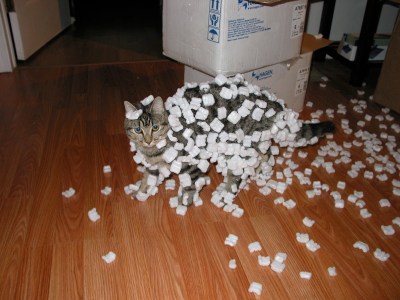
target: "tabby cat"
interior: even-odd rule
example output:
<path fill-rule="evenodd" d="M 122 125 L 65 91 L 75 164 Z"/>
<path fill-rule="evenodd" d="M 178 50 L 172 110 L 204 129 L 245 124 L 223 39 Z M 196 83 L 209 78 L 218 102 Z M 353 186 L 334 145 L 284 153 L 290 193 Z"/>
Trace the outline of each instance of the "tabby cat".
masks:
<path fill-rule="evenodd" d="M 178 195 L 179 204 L 188 206 L 198 199 L 198 193 L 208 181 L 206 176 L 210 163 L 216 163 L 216 170 L 224 175 L 224 181 L 218 189 L 222 205 L 231 204 L 235 196 L 251 179 L 262 177 L 267 180 L 275 163 L 274 156 L 278 154 L 280 147 L 299 147 L 315 143 L 325 134 L 335 131 L 333 122 L 307 123 L 298 120 L 298 113 L 284 107 L 283 101 L 268 92 L 244 81 L 243 76 L 239 74 L 232 78 L 227 78 L 221 75 L 217 76 L 214 81 L 200 84 L 192 83 L 180 88 L 174 96 L 167 99 L 165 104 L 160 97 L 154 98 L 150 96 L 135 106 L 125 100 L 126 117 L 124 126 L 126 133 L 131 142 L 132 151 L 137 151 L 133 160 L 142 165 L 143 177 L 137 188 L 131 191 L 131 196 L 143 201 L 157 192 L 157 186 L 173 173 L 179 175 L 180 187 Z"/>

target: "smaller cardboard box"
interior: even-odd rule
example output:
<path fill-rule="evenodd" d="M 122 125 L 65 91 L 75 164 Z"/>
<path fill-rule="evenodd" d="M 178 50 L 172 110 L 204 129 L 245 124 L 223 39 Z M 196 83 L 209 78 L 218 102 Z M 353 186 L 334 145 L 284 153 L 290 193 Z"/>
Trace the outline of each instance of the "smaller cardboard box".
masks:
<path fill-rule="evenodd" d="M 259 86 L 264 89 L 266 89 L 273 93 L 279 98 L 283 99 L 287 107 L 299 112 L 303 109 L 305 95 L 307 88 L 313 51 L 329 45 L 331 41 L 324 39 L 317 39 L 313 36 L 308 34 L 304 34 L 301 54 L 293 59 L 288 60 L 284 62 L 272 65 L 243 73 L 245 78 L 248 82 Z M 185 65 L 185 73 L 184 78 L 185 82 L 203 82 L 213 80 L 213 76 L 199 71 Z"/>
<path fill-rule="evenodd" d="M 345 33 L 341 41 L 337 50 L 338 53 L 350 61 L 354 61 L 357 53 L 359 38 L 359 34 L 355 33 Z M 387 51 L 390 35 L 386 34 L 375 34 L 373 44 L 370 51 L 369 60 L 374 61 L 380 61 L 384 60 Z"/>
<path fill-rule="evenodd" d="M 386 57 L 384 61 L 378 82 L 374 95 L 374 101 L 395 111 L 400 114 L 400 76 L 399 72 L 400 52 L 400 18 L 396 24 L 390 40 L 388 48 Z"/>
<path fill-rule="evenodd" d="M 299 55 L 307 10 L 308 0 L 260 0 L 263 4 L 245 0 L 165 0 L 163 6 L 163 53 L 170 58 L 208 74 L 216 75 L 218 74 L 231 75 L 244 72 L 283 61 Z"/>

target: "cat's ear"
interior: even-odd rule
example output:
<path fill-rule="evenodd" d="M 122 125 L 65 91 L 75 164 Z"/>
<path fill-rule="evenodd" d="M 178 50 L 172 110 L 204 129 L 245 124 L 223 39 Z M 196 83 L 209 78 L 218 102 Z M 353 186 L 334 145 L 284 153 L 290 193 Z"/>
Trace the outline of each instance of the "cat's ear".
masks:
<path fill-rule="evenodd" d="M 124 104 L 126 113 L 128 113 L 132 111 L 133 112 L 137 110 L 137 108 L 129 102 L 128 101 L 124 101 Z"/>
<path fill-rule="evenodd" d="M 157 96 L 153 101 L 150 111 L 152 114 L 159 115 L 163 115 L 165 112 L 164 103 L 161 97 Z"/>

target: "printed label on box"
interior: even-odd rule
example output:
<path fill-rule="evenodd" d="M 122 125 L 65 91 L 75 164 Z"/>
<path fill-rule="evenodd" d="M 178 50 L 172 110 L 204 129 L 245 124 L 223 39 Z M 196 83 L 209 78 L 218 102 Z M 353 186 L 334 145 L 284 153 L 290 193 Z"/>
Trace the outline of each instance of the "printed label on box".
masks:
<path fill-rule="evenodd" d="M 207 39 L 212 42 L 219 43 L 220 35 L 220 25 L 222 6 L 222 0 L 210 0 L 209 5 L 208 24 L 208 28 Z"/>
<path fill-rule="evenodd" d="M 251 9 L 255 9 L 263 7 L 263 5 L 247 1 L 248 0 L 238 0 L 238 8 L 239 10 L 243 8 L 244 9 L 246 10 Z"/>
<path fill-rule="evenodd" d="M 260 32 L 266 31 L 272 28 L 265 26 L 265 21 L 255 17 L 254 18 L 246 19 L 242 18 L 230 20 L 228 22 L 228 41 L 232 41 L 244 39 L 249 38 L 250 35 Z"/>
<path fill-rule="evenodd" d="M 307 9 L 307 5 L 305 4 L 299 4 L 301 5 L 296 5 L 293 7 L 292 22 L 290 38 L 295 38 L 302 35 L 304 31 L 305 22 L 305 18 Z"/>
<path fill-rule="evenodd" d="M 308 83 L 309 73 L 310 68 L 309 67 L 305 67 L 298 70 L 296 82 L 295 92 L 295 96 L 306 92 Z"/>
<path fill-rule="evenodd" d="M 269 78 L 273 76 L 273 69 L 262 69 L 264 70 L 253 71 L 251 75 L 252 78 L 258 81 L 263 80 Z"/>

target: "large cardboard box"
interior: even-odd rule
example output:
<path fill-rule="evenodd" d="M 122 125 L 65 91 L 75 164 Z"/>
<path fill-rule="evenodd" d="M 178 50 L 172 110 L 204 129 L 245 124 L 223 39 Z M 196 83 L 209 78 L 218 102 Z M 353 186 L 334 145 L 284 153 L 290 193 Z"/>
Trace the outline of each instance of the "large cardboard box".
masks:
<path fill-rule="evenodd" d="M 304 100 L 308 82 L 313 51 L 326 46 L 331 43 L 328 39 L 317 39 L 311 35 L 305 34 L 301 54 L 296 58 L 280 63 L 250 71 L 243 74 L 246 80 L 250 83 L 255 84 L 273 93 L 279 98 L 283 99 L 288 107 L 299 113 L 303 108 Z M 203 82 L 212 80 L 213 76 L 204 73 L 185 65 L 185 71 L 184 78 L 185 82 Z"/>
<path fill-rule="evenodd" d="M 354 61 L 357 52 L 359 40 L 359 33 L 345 33 L 341 41 L 337 50 L 338 53 L 350 61 Z M 386 34 L 375 34 L 373 44 L 371 47 L 369 58 L 370 61 L 384 61 L 385 57 L 387 51 L 390 35 Z"/>
<path fill-rule="evenodd" d="M 399 113 L 400 113 L 400 73 L 399 69 L 400 55 L 400 18 L 396 24 L 390 40 L 388 48 L 386 57 L 384 61 L 378 82 L 374 95 L 374 101 L 391 109 Z"/>
<path fill-rule="evenodd" d="M 220 73 L 226 75 L 230 75 L 255 69 L 280 62 L 298 56 L 300 52 L 302 38 L 307 8 L 307 0 L 287 1 L 270 6 L 263 4 L 241 0 L 165 0 L 163 8 L 163 51 L 165 55 L 177 61 L 209 74 L 215 75 Z M 267 2 L 278 2 L 273 0 L 263 0 Z"/>

